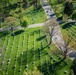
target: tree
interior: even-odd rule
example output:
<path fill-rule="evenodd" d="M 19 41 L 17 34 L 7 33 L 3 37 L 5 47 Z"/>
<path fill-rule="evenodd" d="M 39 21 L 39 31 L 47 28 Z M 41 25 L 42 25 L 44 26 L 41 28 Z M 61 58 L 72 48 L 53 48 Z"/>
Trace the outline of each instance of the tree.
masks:
<path fill-rule="evenodd" d="M 1 27 L 1 22 L 0 24 L 0 29 Z"/>
<path fill-rule="evenodd" d="M 23 8 L 27 8 L 29 4 L 29 0 L 23 0 Z"/>
<path fill-rule="evenodd" d="M 69 55 L 69 51 L 72 50 L 72 49 L 75 45 L 76 44 L 70 45 L 71 41 L 72 40 L 70 36 L 65 40 L 64 38 L 64 44 L 61 44 L 60 50 L 61 49 L 64 57 L 63 56 L 63 60 L 66 59 L 67 55 Z M 62 46 L 64 48 L 61 48 Z"/>
<path fill-rule="evenodd" d="M 63 21 L 66 22 L 67 22 L 68 18 L 69 18 L 67 14 L 64 14 L 63 17 Z"/>
<path fill-rule="evenodd" d="M 68 1 L 65 3 L 64 12 L 65 15 L 66 13 L 69 17 L 73 12 L 73 3 Z"/>
<path fill-rule="evenodd" d="M 74 73 L 72 69 L 69 75 L 74 75 Z"/>
<path fill-rule="evenodd" d="M 19 7 L 20 5 L 19 10 L 19 14 L 18 18 L 20 22 L 20 25 L 22 25 L 22 21 L 23 13 L 22 4 L 23 3 L 19 2 Z"/>
<path fill-rule="evenodd" d="M 47 36 L 50 36 L 50 40 L 49 44 L 53 43 L 52 42 L 52 38 L 55 32 L 54 31 L 54 27 L 58 25 L 58 23 L 55 19 L 51 19 L 51 20 L 46 21 L 44 25 L 44 29 L 43 27 L 44 30 L 43 30 L 47 38 Z"/>
<path fill-rule="evenodd" d="M 61 0 L 57 0 L 58 5 L 59 4 Z"/>
<path fill-rule="evenodd" d="M 73 61 L 72 66 L 73 71 L 75 75 L 76 75 L 76 57 Z"/>
<path fill-rule="evenodd" d="M 72 15 L 72 19 L 74 19 L 76 23 L 76 10 L 75 10 Z"/>
<path fill-rule="evenodd" d="M 70 40 L 66 41 L 68 42 L 64 41 L 63 49 L 64 47 L 63 54 L 64 58 L 62 59 L 66 59 L 68 51 L 70 48 L 69 46 Z"/>
<path fill-rule="evenodd" d="M 3 25 L 3 26 L 10 27 L 11 27 L 10 31 L 13 32 L 14 29 L 12 29 L 16 26 L 20 25 L 19 20 L 17 18 L 13 17 L 10 16 L 10 17 L 5 18 Z"/>
<path fill-rule="evenodd" d="M 27 22 L 25 21 L 23 21 L 21 26 L 25 28 L 27 27 Z"/>
<path fill-rule="evenodd" d="M 40 2 L 40 0 L 33 0 L 33 4 L 35 9 L 39 9 L 41 7 Z"/>
<path fill-rule="evenodd" d="M 40 71 L 35 67 L 34 66 L 34 70 L 32 72 L 28 71 L 25 70 L 23 74 L 24 75 L 41 75 Z"/>
<path fill-rule="evenodd" d="M 0 15 L 4 20 L 4 17 L 8 16 L 10 11 L 9 7 L 10 9 L 9 5 L 9 3 L 10 5 L 9 0 L 0 0 L 0 14 L 3 14 L 1 15 Z"/>

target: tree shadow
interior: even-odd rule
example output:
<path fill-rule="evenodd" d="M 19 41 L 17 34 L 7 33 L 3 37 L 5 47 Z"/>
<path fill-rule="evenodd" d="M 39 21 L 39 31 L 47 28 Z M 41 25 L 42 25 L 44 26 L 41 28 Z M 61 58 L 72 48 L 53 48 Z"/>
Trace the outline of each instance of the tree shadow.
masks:
<path fill-rule="evenodd" d="M 46 37 L 45 35 L 43 36 L 42 36 L 36 39 L 38 41 L 40 41 Z"/>
<path fill-rule="evenodd" d="M 24 32 L 24 30 L 19 30 L 11 34 L 11 36 L 15 36 L 20 34 Z"/>
<path fill-rule="evenodd" d="M 63 24 L 64 22 L 61 18 L 57 18 L 56 20 L 59 24 Z"/>
<path fill-rule="evenodd" d="M 4 37 L 9 34 L 11 33 L 8 31 L 3 31 L 1 32 L 0 33 L 0 38 L 3 37 Z"/>
<path fill-rule="evenodd" d="M 72 27 L 72 25 L 75 23 L 73 22 L 68 22 L 70 23 L 65 23 L 67 24 L 63 25 L 62 29 L 64 29 Z"/>
<path fill-rule="evenodd" d="M 61 16 L 56 19 L 62 20 L 62 16 Z"/>
<path fill-rule="evenodd" d="M 51 61 L 51 60 L 50 58 L 50 62 L 46 62 L 43 64 L 39 66 L 38 65 L 38 69 L 44 74 L 42 75 L 58 75 L 57 71 L 61 69 L 67 65 L 67 63 L 63 60 L 65 59 L 61 59 L 61 60 L 57 62 L 55 60 L 52 64 Z"/>
<path fill-rule="evenodd" d="M 20 65 L 22 61 L 22 65 L 25 65 L 25 69 L 26 67 L 26 65 L 32 63 L 32 65 L 35 60 L 36 61 L 40 60 L 40 51 L 42 53 L 45 48 L 49 46 L 48 44 L 47 46 L 40 48 L 42 49 L 38 48 L 34 50 L 34 48 L 33 48 L 29 50 L 25 51 L 21 54 L 20 55 L 17 59 L 17 61 L 19 64 Z M 48 53 L 44 52 L 45 55 L 44 56 Z M 36 58 L 34 61 L 34 55 Z M 21 60 L 21 58 L 22 58 L 22 59 Z"/>

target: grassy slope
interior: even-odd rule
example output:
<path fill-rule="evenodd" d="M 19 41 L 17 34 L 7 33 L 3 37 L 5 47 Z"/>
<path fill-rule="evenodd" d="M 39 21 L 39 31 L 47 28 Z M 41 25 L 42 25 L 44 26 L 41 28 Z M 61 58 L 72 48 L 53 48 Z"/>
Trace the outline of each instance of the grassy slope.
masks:
<path fill-rule="evenodd" d="M 34 24 L 38 23 L 45 22 L 46 18 L 46 16 L 44 10 L 42 8 L 39 10 L 34 11 L 34 9 L 32 5 L 31 7 L 30 7 L 26 10 L 25 15 L 27 19 L 28 24 Z"/>
<path fill-rule="evenodd" d="M 28 29 L 24 32 L 22 32 L 22 33 L 15 36 L 14 37 L 9 34 L 4 37 L 0 38 L 2 39 L 0 45 L 1 49 L 3 46 L 3 48 L 0 59 L 0 64 L 1 64 L 2 62 L 2 66 L 0 65 L 1 67 L 2 68 L 2 72 L 1 70 L 0 73 L 2 75 L 6 75 L 7 72 L 8 74 L 9 75 L 23 75 L 24 70 L 27 70 L 29 72 L 31 71 L 32 72 L 35 66 L 36 67 L 37 67 L 40 72 L 42 72 L 43 75 L 52 75 L 52 73 L 56 75 L 58 74 L 59 75 L 64 75 L 64 72 L 67 71 L 66 75 L 68 75 L 70 71 L 71 62 L 67 59 L 59 64 L 60 65 L 55 64 L 55 62 L 59 62 L 62 58 L 63 57 L 59 51 L 55 46 L 54 44 L 47 46 L 48 43 L 47 42 L 45 36 L 44 38 L 44 34 L 41 30 L 41 28 L 36 28 L 32 29 Z M 20 32 L 21 31 L 17 31 L 16 34 Z M 54 69 L 53 71 L 52 67 L 53 65 Z M 68 63 L 67 61 L 69 61 L 69 65 Z M 28 67 L 26 66 L 27 64 L 28 66 Z M 39 66 L 42 65 L 42 67 Z M 48 40 L 49 42 L 49 39 Z"/>
<path fill-rule="evenodd" d="M 68 40 L 69 37 L 71 39 L 70 43 L 70 47 L 71 45 L 75 50 L 76 48 L 75 44 L 76 46 L 76 25 L 75 24 L 68 23 L 70 24 L 63 24 L 61 27 L 63 36 L 65 40 Z M 69 25 L 71 24 L 71 26 Z"/>
<path fill-rule="evenodd" d="M 76 32 L 76 29 L 75 31 L 76 25 L 75 24 L 71 24 L 73 25 L 69 27 L 69 26 L 71 23 L 68 24 L 66 23 L 65 22 L 62 26 L 61 24 L 62 33 L 65 40 L 68 40 L 69 36 L 71 37 L 70 45 L 75 47 L 73 48 L 76 49 L 75 44 L 76 46 L 76 34 L 75 36 Z M 63 13 L 63 11 L 64 7 L 62 3 L 61 4 L 57 4 L 56 1 L 57 0 L 53 0 L 52 3 L 53 3 L 52 7 L 55 12 L 57 17 L 60 18 L 58 17 L 62 17 Z M 76 2 L 73 2 L 74 8 L 75 10 L 76 8 Z M 64 25 L 66 24 L 67 24 L 68 25 Z M 57 6 L 58 8 L 56 8 Z M 57 9 L 57 11 L 55 10 Z M 50 1 L 49 0 L 49 2 L 50 2 Z M 66 28 L 63 28 L 64 27 Z"/>
<path fill-rule="evenodd" d="M 28 25 L 33 24 L 35 24 L 45 22 L 46 18 L 46 16 L 44 10 L 42 8 L 39 10 L 34 10 L 34 8 L 35 7 L 31 6 L 26 9 L 22 9 L 23 13 L 23 17 L 22 20 L 26 20 L 28 24 Z M 18 12 L 19 8 L 14 9 L 16 10 L 11 10 L 10 13 L 11 16 L 13 13 L 13 16 L 18 18 L 19 14 L 14 12 Z"/>

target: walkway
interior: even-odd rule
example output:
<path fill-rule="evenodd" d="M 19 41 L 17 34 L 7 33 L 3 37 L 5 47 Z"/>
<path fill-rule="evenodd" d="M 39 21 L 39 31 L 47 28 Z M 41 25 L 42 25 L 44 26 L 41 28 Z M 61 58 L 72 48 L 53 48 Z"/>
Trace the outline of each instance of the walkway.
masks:
<path fill-rule="evenodd" d="M 54 34 L 52 38 L 52 40 L 57 47 L 58 47 L 58 49 L 63 51 L 64 53 L 65 49 L 65 43 L 62 36 L 61 30 L 59 25 L 55 26 L 54 30 Z M 54 12 L 51 7 L 47 1 L 48 0 L 42 0 L 41 4 L 47 16 L 47 19 L 56 19 L 57 21 L 57 18 Z M 68 48 L 68 53 L 67 54 L 72 58 L 76 56 L 76 51 L 71 48 L 70 51 Z M 59 22 L 59 21 L 58 20 L 58 22 Z"/>
<path fill-rule="evenodd" d="M 43 26 L 45 24 L 43 23 L 40 23 L 36 24 L 32 24 L 27 27 L 27 28 L 31 28 Z M 8 28 L 0 28 L 0 32 L 7 30 L 10 30 L 12 28 L 10 27 Z M 18 29 L 22 29 L 24 28 L 20 26 L 16 26 L 15 28 L 14 26 L 14 30 Z"/>

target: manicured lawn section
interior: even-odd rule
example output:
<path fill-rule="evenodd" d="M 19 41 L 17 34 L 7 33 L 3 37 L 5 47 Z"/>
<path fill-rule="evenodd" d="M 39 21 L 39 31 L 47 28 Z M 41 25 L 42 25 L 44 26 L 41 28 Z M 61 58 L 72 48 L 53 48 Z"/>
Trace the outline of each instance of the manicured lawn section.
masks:
<path fill-rule="evenodd" d="M 76 24 L 74 23 L 65 23 L 67 24 L 63 24 L 61 27 L 63 36 L 65 40 L 68 40 L 69 37 L 71 39 L 70 43 L 71 47 L 72 45 L 75 50 L 76 48 Z"/>
<path fill-rule="evenodd" d="M 46 16 L 44 10 L 42 8 L 40 10 L 34 10 L 34 7 L 33 6 L 28 7 L 27 9 L 22 9 L 23 12 L 23 17 L 22 17 L 22 20 L 24 20 L 27 21 L 27 23 L 29 26 L 30 24 L 37 24 L 37 23 L 42 23 L 42 22 L 45 22 L 46 19 Z M 16 8 L 16 9 L 10 11 L 10 15 L 14 16 L 13 16 L 18 18 L 19 14 L 14 12 L 18 12 L 19 8 Z M 13 14 L 13 15 L 12 14 Z"/>
<path fill-rule="evenodd" d="M 56 74 L 60 75 L 64 75 L 64 72 L 67 71 L 67 73 L 65 75 L 68 75 L 70 71 L 71 62 L 68 58 L 65 60 L 61 62 L 59 62 L 63 57 L 61 53 L 54 44 L 50 45 L 48 45 L 48 41 L 51 40 L 46 38 L 44 32 L 40 29 L 42 28 L 31 28 L 33 29 L 28 29 L 25 31 L 21 30 L 17 31 L 15 31 L 16 35 L 15 36 L 11 36 L 11 34 L 9 34 L 4 37 L 1 38 L 4 39 L 0 41 L 3 42 L 3 45 L 0 45 L 1 46 L 3 46 L 3 48 L 0 58 L 0 64 L 2 65 L 1 68 L 0 75 L 23 75 L 24 71 L 29 72 L 30 72 L 34 71 L 34 67 L 36 67 L 40 72 L 41 73 L 44 75 L 53 75 L 51 74 L 58 75 Z M 23 32 L 20 34 L 18 33 Z M 57 63 L 58 62 L 60 63 Z"/>
<path fill-rule="evenodd" d="M 46 16 L 44 10 L 42 8 L 39 10 L 34 10 L 33 6 L 32 6 L 27 9 L 26 10 L 25 15 L 27 19 L 28 24 L 30 25 L 31 24 L 35 24 L 45 22 L 46 18 Z"/>

